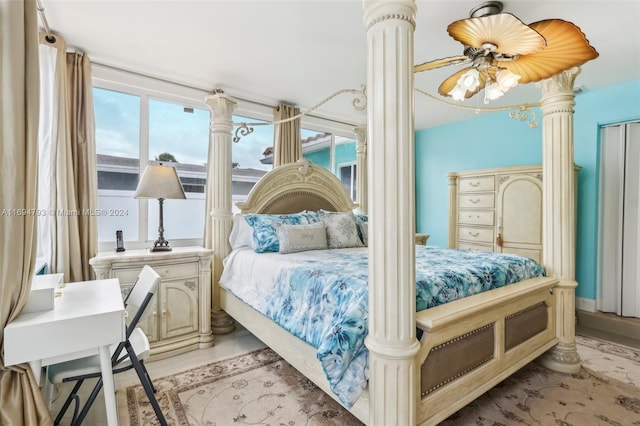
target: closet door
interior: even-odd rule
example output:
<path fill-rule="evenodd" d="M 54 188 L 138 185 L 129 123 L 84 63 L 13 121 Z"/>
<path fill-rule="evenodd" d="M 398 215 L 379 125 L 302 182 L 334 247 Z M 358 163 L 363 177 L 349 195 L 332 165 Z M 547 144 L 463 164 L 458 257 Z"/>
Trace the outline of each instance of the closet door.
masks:
<path fill-rule="evenodd" d="M 639 200 L 640 190 L 640 173 L 637 168 L 640 163 L 640 122 L 604 127 L 602 131 L 600 158 L 600 184 L 598 280 L 598 311 L 611 312 L 624 316 L 640 317 L 640 239 L 639 231 L 640 217 Z"/>
<path fill-rule="evenodd" d="M 640 123 L 626 125 L 625 175 L 624 198 L 622 247 L 622 316 L 640 317 L 640 237 L 639 228 L 640 218 L 639 214 L 640 176 L 639 166 L 640 162 Z"/>

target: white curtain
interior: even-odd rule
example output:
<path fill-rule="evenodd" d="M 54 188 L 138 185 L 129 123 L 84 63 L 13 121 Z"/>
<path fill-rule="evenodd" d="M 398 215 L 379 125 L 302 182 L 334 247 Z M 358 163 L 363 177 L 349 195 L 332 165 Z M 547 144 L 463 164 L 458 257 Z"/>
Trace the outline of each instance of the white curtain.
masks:
<path fill-rule="evenodd" d="M 274 125 L 274 157 L 273 166 L 276 167 L 280 165 L 295 162 L 302 158 L 301 133 L 300 117 Z M 274 117 L 275 121 L 284 120 L 294 117 L 300 113 L 300 109 L 296 107 L 281 104 L 274 109 Z"/>
<path fill-rule="evenodd" d="M 52 420 L 31 369 L 25 364 L 8 367 L 4 366 L 4 326 L 19 314 L 27 300 L 35 267 L 36 245 L 36 216 L 32 214 L 18 214 L 18 212 L 34 212 L 37 205 L 37 147 L 39 86 L 37 11 L 35 1 L 15 0 L 0 0 L 0 104 L 0 168 L 2 175 L 0 190 L 0 205 L 9 212 L 0 217 L 0 425 L 52 425 Z"/>
<path fill-rule="evenodd" d="M 66 52 L 65 42 L 57 35 L 54 43 L 47 41 L 42 33 L 40 39 L 41 79 L 41 95 L 42 101 L 40 109 L 39 157 L 41 168 L 38 205 L 39 211 L 48 213 L 39 216 L 38 247 L 38 257 L 48 263 L 52 272 L 64 273 L 65 281 L 70 282 L 88 280 L 94 278 L 88 260 L 97 253 L 97 217 L 91 214 L 97 207 L 97 176 L 95 142 L 95 127 L 89 58 L 85 55 L 74 52 Z"/>

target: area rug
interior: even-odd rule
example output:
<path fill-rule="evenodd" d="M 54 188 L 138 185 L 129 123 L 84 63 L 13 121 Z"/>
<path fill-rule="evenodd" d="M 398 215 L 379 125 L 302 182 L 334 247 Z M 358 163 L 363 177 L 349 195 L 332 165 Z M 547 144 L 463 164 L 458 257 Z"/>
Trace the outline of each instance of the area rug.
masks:
<path fill-rule="evenodd" d="M 154 378 L 158 399 L 169 425 L 209 425 L 214 426 L 249 425 L 319 426 L 324 425 L 362 425 L 359 421 L 271 350 L 266 348 L 162 378 Z M 584 367 L 578 374 L 568 375 L 551 371 L 534 361 L 441 423 L 448 426 L 552 425 L 573 426 L 623 426 L 640 425 L 640 388 Z M 640 370 L 640 351 L 592 339 L 580 338 L 578 344 L 579 354 L 590 353 L 590 360 L 601 360 L 604 368 L 614 371 L 627 369 L 632 372 Z M 118 391 L 118 407 L 127 407 L 126 412 L 121 409 L 120 425 L 138 426 L 158 424 L 155 415 L 140 384 Z"/>

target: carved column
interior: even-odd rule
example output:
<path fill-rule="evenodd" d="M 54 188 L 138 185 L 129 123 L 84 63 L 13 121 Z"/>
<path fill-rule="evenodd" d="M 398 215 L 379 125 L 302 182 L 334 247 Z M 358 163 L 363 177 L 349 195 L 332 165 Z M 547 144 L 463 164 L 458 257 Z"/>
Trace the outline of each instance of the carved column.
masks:
<path fill-rule="evenodd" d="M 369 204 L 369 332 L 365 342 L 369 352 L 369 386 L 370 398 L 369 425 L 415 425 L 418 389 L 417 368 L 413 359 L 419 348 L 415 333 L 415 194 L 413 105 L 414 101 L 413 68 L 416 3 L 410 0 L 364 0 L 364 20 L 367 30 L 368 61 L 367 72 L 368 107 L 367 111 L 368 147 L 368 185 L 376 191 Z"/>
<path fill-rule="evenodd" d="M 208 230 L 205 231 L 205 247 L 214 249 L 212 268 L 211 292 L 212 296 L 212 321 L 211 328 L 215 334 L 225 334 L 231 332 L 235 327 L 235 321 L 227 314 L 221 310 L 220 301 L 219 280 L 222 273 L 222 260 L 231 252 L 228 240 L 232 225 L 232 138 L 233 122 L 232 115 L 237 106 L 237 101 L 220 91 L 215 93 L 206 97 L 206 102 L 211 111 L 212 115 L 210 130 L 211 134 L 208 155 L 207 186 Z"/>
<path fill-rule="evenodd" d="M 576 350 L 575 331 L 575 289 L 577 285 L 575 278 L 576 232 L 576 188 L 574 162 L 573 117 L 575 101 L 573 86 L 575 78 L 580 72 L 580 68 L 573 68 L 541 82 L 542 97 L 541 104 L 543 119 L 543 263 L 549 276 L 559 277 L 561 283 L 553 290 L 556 297 L 556 332 L 560 342 L 544 355 L 543 361 L 544 365 L 554 370 L 569 373 L 576 373 L 581 369 L 580 358 Z"/>
<path fill-rule="evenodd" d="M 356 171 L 356 201 L 358 204 L 357 213 L 367 214 L 368 210 L 368 179 L 367 156 L 367 130 L 366 125 L 359 125 L 354 128 L 354 132 L 356 136 L 356 154 L 357 158 Z"/>

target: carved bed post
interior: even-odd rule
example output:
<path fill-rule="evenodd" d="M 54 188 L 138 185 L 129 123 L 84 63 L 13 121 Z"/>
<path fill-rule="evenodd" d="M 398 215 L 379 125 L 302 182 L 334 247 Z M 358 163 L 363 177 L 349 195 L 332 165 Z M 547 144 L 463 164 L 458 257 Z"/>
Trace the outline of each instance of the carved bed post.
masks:
<path fill-rule="evenodd" d="M 359 125 L 354 128 L 354 132 L 356 136 L 356 153 L 357 157 L 356 172 L 356 202 L 358 203 L 357 212 L 363 214 L 367 214 L 368 210 L 368 179 L 367 156 L 367 130 L 366 125 Z"/>
<path fill-rule="evenodd" d="M 367 29 L 368 58 L 367 63 L 368 106 L 367 111 L 368 151 L 368 179 L 370 188 L 375 188 L 375 195 L 369 203 L 369 332 L 365 343 L 369 351 L 370 394 L 369 425 L 415 425 L 419 390 L 418 369 L 413 358 L 420 348 L 415 333 L 416 320 L 415 303 L 415 248 L 414 244 L 415 218 L 414 124 L 413 119 L 414 92 L 413 77 L 414 37 L 416 5 L 413 0 L 364 0 L 364 22 Z"/>
<path fill-rule="evenodd" d="M 225 334 L 231 332 L 235 327 L 235 321 L 220 308 L 220 301 L 219 280 L 222 273 L 222 261 L 230 252 L 230 246 L 228 240 L 231 231 L 232 223 L 232 141 L 233 120 L 232 116 L 237 104 L 235 100 L 218 89 L 215 93 L 206 97 L 206 102 L 211 111 L 212 116 L 210 128 L 211 132 L 208 163 L 207 182 L 209 218 L 209 226 L 210 232 L 206 232 L 204 246 L 214 250 L 212 269 L 212 329 L 215 334 Z"/>
<path fill-rule="evenodd" d="M 575 78 L 580 72 L 580 68 L 573 68 L 541 82 L 542 97 L 541 104 L 543 120 L 543 264 L 549 276 L 557 277 L 560 281 L 554 292 L 556 299 L 556 333 L 560 342 L 544 355 L 543 364 L 553 370 L 568 373 L 577 373 L 581 369 L 580 358 L 576 350 L 575 331 L 575 289 L 577 285 L 575 277 L 576 229 L 576 189 L 574 161 L 573 120 L 575 100 L 573 85 Z"/>

